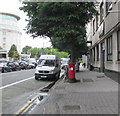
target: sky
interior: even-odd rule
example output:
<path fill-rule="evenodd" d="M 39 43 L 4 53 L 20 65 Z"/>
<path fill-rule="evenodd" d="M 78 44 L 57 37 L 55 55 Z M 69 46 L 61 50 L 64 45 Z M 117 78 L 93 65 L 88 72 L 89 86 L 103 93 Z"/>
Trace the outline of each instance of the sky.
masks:
<path fill-rule="evenodd" d="M 49 43 L 50 39 L 47 37 L 46 39 L 38 37 L 33 39 L 30 34 L 26 34 L 26 32 L 22 29 L 26 29 L 25 28 L 27 24 L 28 23 L 24 20 L 27 18 L 25 13 L 23 11 L 19 10 L 19 7 L 23 5 L 18 1 L 20 0 L 3 0 L 1 1 L 0 2 L 0 12 L 12 13 L 13 14 L 20 16 L 21 19 L 18 21 L 18 25 L 22 34 L 21 39 L 21 48 L 25 47 L 26 45 L 34 47 L 42 48 L 42 47 L 46 48 L 44 47 L 50 47 L 51 45 L 50 41 Z"/>

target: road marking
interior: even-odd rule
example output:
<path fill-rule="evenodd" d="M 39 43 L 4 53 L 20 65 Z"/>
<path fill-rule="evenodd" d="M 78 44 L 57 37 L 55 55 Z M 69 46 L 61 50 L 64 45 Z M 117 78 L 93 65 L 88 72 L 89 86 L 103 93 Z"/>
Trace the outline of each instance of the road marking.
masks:
<path fill-rule="evenodd" d="M 19 114 L 24 114 L 29 111 L 29 109 L 33 106 L 37 99 L 39 99 L 40 96 L 47 96 L 49 94 L 47 93 L 40 93 L 38 94 L 34 97 L 31 99 L 31 101 L 24 105 L 20 110 L 16 112 L 14 116 L 21 115 Z M 38 100 L 40 101 L 44 100 L 42 99 L 43 100 Z M 35 103 L 35 105 L 36 105 L 36 104 Z"/>
<path fill-rule="evenodd" d="M 8 85 L 6 85 L 2 87 L 0 87 L 0 90 L 14 85 L 20 83 L 34 78 L 34 76 L 23 80 L 21 80 L 17 82 L 12 83 Z"/>
<path fill-rule="evenodd" d="M 31 101 L 23 106 L 20 110 L 15 113 L 15 115 L 18 114 L 16 115 L 21 114 L 28 111 L 29 109 L 33 104 L 32 104 L 38 97 L 38 95 L 36 95 Z"/>
<path fill-rule="evenodd" d="M 27 72 L 28 71 L 28 72 L 32 70 L 33 69 L 30 70 L 26 70 L 14 71 L 7 73 L 0 73 L 3 75 L 9 75 L 9 73 L 12 74 L 16 73 Z"/>
<path fill-rule="evenodd" d="M 24 105 L 21 109 L 16 112 L 14 116 L 21 115 L 19 114 L 24 114 L 28 111 L 30 111 L 28 110 L 32 107 L 34 102 L 41 96 L 47 96 L 49 94 L 47 93 L 40 93 L 34 97 L 30 102 Z M 47 87 L 54 82 L 50 82 L 48 85 L 41 89 L 41 90 Z"/>

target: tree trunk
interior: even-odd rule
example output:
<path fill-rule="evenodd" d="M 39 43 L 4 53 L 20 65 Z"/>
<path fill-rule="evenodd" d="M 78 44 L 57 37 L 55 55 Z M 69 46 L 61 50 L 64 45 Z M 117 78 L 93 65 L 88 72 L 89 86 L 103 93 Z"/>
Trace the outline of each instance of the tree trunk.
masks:
<path fill-rule="evenodd" d="M 71 60 L 69 60 L 73 63 L 75 63 L 75 56 L 74 52 L 75 52 L 73 48 L 71 50 Z"/>

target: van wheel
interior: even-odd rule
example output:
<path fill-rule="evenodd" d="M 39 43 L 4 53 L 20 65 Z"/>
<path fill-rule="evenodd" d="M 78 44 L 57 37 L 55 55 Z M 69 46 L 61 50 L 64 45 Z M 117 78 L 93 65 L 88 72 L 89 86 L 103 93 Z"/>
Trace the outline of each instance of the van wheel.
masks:
<path fill-rule="evenodd" d="M 56 74 L 56 79 L 59 79 L 60 77 L 60 72 Z"/>
<path fill-rule="evenodd" d="M 38 80 L 39 78 L 35 76 L 35 80 Z"/>

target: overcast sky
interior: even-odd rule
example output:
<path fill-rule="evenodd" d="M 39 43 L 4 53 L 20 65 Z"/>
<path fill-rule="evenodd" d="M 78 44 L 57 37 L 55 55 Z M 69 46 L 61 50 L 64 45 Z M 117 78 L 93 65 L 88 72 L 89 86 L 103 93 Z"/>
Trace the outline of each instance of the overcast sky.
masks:
<path fill-rule="evenodd" d="M 39 37 L 33 39 L 29 33 L 29 35 L 25 33 L 26 32 L 22 30 L 26 27 L 27 23 L 26 21 L 25 23 L 25 18 L 27 18 L 24 12 L 19 10 L 19 8 L 21 5 L 21 3 L 17 0 L 3 0 L 1 1 L 0 2 L 0 12 L 3 12 L 15 14 L 19 16 L 20 16 L 21 19 L 20 20 L 18 23 L 20 29 L 22 33 L 21 42 L 21 48 L 22 48 L 27 45 L 34 47 L 40 47 L 38 48 L 45 47 L 50 47 L 51 45 L 50 41 L 49 43 L 49 38 L 43 39 L 42 39 Z"/>

